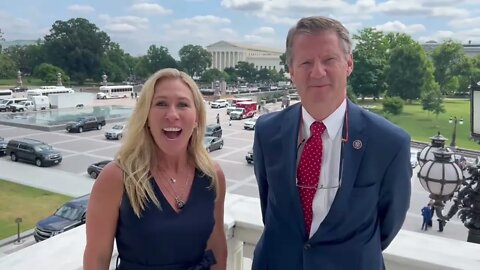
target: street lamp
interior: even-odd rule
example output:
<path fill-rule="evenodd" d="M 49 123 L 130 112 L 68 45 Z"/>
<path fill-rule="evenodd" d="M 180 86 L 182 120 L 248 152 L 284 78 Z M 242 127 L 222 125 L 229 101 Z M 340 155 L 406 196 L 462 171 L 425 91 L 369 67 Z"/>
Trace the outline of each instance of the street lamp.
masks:
<path fill-rule="evenodd" d="M 462 118 L 458 119 L 457 118 L 456 116 L 449 118 L 449 123 L 452 124 L 453 122 L 454 126 L 454 127 L 452 135 L 452 140 L 450 146 L 451 147 L 455 150 L 456 148 L 456 136 L 457 122 L 459 123 L 457 124 L 463 125 L 463 120 Z"/>
<path fill-rule="evenodd" d="M 446 138 L 438 132 L 437 135 L 430 137 L 431 141 L 431 144 L 421 150 L 421 151 L 417 152 L 417 157 L 418 163 L 420 167 L 424 164 L 429 160 L 434 160 L 434 156 L 433 152 L 438 149 L 443 148 L 444 148 L 445 144 L 445 141 L 449 139 Z"/>
<path fill-rule="evenodd" d="M 440 148 L 433 151 L 434 159 L 426 161 L 421 167 L 418 173 L 418 178 L 423 188 L 430 193 L 429 197 L 434 201 L 435 213 L 439 219 L 446 221 L 450 220 L 457 212 L 461 220 L 469 231 L 467 242 L 480 243 L 480 164 L 467 167 L 469 177 L 465 178 L 461 168 L 452 160 L 453 152 L 447 148 Z M 453 204 L 445 216 L 443 212 L 446 200 L 453 200 Z"/>

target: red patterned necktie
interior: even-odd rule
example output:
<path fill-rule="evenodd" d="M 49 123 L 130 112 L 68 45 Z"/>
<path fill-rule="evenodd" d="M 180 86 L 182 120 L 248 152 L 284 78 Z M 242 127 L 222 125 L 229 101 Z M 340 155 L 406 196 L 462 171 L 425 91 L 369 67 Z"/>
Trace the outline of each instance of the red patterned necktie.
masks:
<path fill-rule="evenodd" d="M 322 155 L 323 148 L 321 135 L 326 129 L 325 125 L 321 122 L 314 122 L 310 127 L 311 137 L 307 140 L 301 155 L 297 170 L 298 188 L 303 211 L 307 235 L 307 238 L 309 238 L 313 216 L 312 203 L 318 186 L 321 167 Z"/>

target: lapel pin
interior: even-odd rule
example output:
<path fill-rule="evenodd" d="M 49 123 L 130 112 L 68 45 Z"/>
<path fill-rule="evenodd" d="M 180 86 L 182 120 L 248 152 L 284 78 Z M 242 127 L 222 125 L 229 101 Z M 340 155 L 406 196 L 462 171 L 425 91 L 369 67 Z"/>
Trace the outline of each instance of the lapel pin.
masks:
<path fill-rule="evenodd" d="M 362 141 L 360 140 L 354 140 L 352 144 L 353 148 L 356 148 L 354 149 L 358 150 L 362 148 Z"/>

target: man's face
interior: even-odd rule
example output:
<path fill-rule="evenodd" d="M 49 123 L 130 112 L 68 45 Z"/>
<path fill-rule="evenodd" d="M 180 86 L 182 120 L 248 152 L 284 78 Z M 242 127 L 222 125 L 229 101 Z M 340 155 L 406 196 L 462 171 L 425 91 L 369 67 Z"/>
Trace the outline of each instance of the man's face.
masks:
<path fill-rule="evenodd" d="M 297 34 L 294 39 L 292 48 L 293 58 L 289 70 L 291 78 L 294 83 L 301 98 L 302 103 L 307 110 L 317 108 L 320 106 L 326 106 L 326 108 L 337 108 L 346 97 L 346 92 L 347 78 L 353 70 L 353 60 L 351 54 L 346 54 L 336 33 L 332 31 L 323 31 L 315 34 Z"/>

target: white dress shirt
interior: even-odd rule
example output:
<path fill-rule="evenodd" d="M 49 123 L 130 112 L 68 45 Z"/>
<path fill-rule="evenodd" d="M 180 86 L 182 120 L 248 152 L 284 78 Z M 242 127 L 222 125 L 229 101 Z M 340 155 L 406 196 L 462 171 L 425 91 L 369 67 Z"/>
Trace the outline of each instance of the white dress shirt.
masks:
<path fill-rule="evenodd" d="M 328 213 L 334 200 L 341 181 L 339 177 L 341 158 L 342 131 L 344 122 L 344 118 L 346 110 L 346 100 L 344 100 L 338 108 L 330 115 L 322 121 L 326 127 L 326 131 L 322 135 L 322 140 L 323 146 L 321 168 L 319 183 L 317 190 L 315 194 L 312 207 L 313 209 L 313 218 L 311 226 L 309 239 L 316 232 Z M 299 135 L 299 142 L 305 142 L 310 136 L 310 125 L 316 121 L 306 110 L 302 105 L 302 123 Z M 297 153 L 297 169 L 303 149 L 305 143 L 301 143 Z"/>

